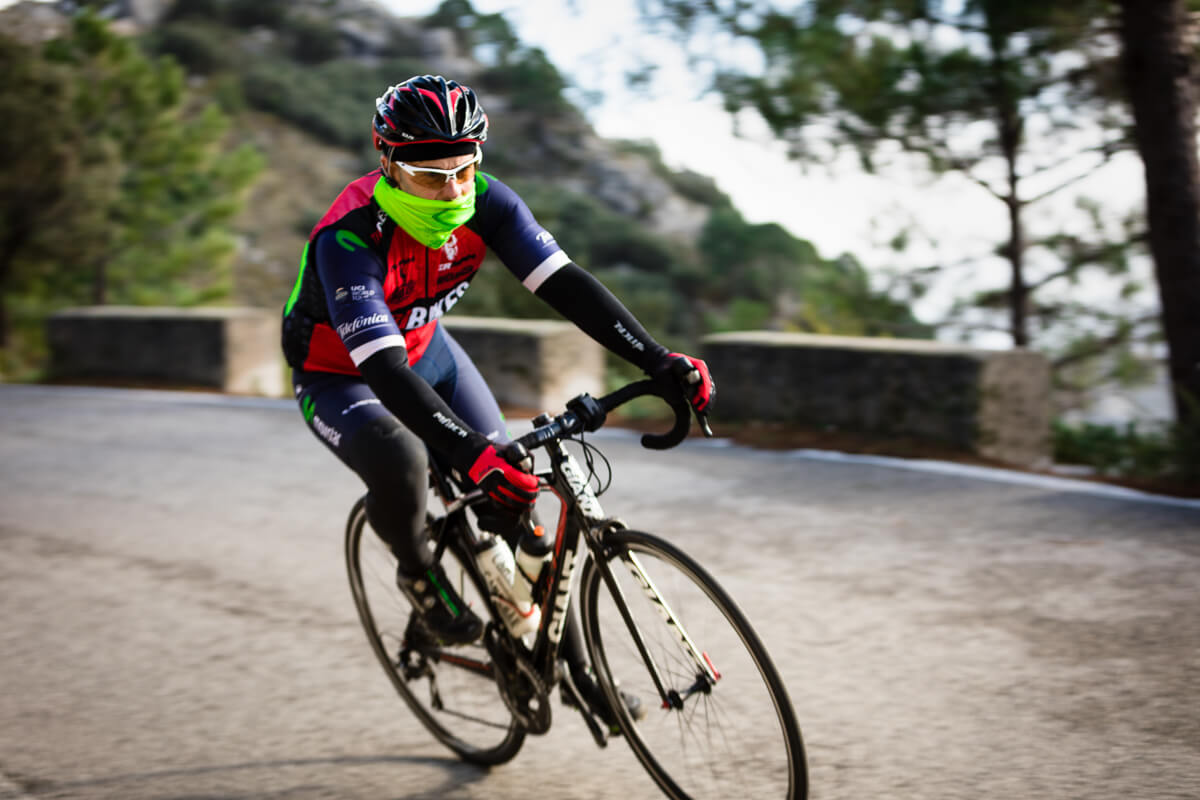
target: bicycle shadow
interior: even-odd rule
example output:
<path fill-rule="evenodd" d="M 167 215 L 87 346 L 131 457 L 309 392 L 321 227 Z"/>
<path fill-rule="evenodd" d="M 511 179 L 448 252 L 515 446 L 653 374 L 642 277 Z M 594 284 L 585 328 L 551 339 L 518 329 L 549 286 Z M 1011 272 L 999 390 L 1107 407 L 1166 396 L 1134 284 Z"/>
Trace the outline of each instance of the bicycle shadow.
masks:
<path fill-rule="evenodd" d="M 440 785 L 432 786 L 426 776 L 422 777 L 423 787 L 385 795 L 393 800 L 419 800 L 461 797 L 460 793 L 489 775 L 489 768 L 470 764 L 453 757 L 416 756 L 343 756 L 323 758 L 286 759 L 170 769 L 121 774 L 84 780 L 62 782 L 41 778 L 7 775 L 19 787 L 14 791 L 0 788 L 0 800 L 23 800 L 43 796 L 60 798 L 79 797 L 93 798 L 100 797 L 154 796 L 158 800 L 266 800 L 272 798 L 341 797 L 356 794 L 338 781 L 315 783 L 303 779 L 296 781 L 281 780 L 277 788 L 264 791 L 261 787 L 247 790 L 206 789 L 200 786 L 193 790 L 156 792 L 150 784 L 211 776 L 229 776 L 252 771 L 326 766 L 340 768 L 381 766 L 441 768 L 446 774 Z"/>

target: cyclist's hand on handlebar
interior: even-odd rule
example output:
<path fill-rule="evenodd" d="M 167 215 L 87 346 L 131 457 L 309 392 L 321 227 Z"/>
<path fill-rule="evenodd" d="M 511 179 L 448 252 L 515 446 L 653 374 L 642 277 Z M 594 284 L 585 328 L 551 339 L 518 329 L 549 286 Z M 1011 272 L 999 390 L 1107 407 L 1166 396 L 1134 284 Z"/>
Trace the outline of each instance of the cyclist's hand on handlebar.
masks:
<path fill-rule="evenodd" d="M 510 443 L 497 445 L 489 444 L 478 455 L 468 471 L 469 476 L 489 497 L 498 507 L 518 516 L 532 507 L 538 495 L 538 479 L 528 471 L 532 462 L 522 446 Z"/>
<path fill-rule="evenodd" d="M 669 353 L 659 363 L 652 372 L 653 377 L 661 380 L 665 379 L 678 389 L 697 415 L 705 415 L 716 392 L 716 388 L 706 363 L 701 359 L 677 353 Z"/>

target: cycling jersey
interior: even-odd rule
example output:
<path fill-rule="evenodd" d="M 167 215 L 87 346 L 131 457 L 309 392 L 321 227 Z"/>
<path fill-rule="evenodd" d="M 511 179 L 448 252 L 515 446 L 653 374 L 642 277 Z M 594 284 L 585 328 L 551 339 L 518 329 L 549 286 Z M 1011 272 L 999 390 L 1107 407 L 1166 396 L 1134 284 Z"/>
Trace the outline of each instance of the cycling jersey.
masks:
<path fill-rule="evenodd" d="M 438 320 L 462 297 L 490 247 L 513 275 L 548 304 L 614 353 L 649 371 L 668 351 L 651 338 L 627 309 L 600 282 L 573 263 L 551 234 L 538 224 L 524 202 L 507 186 L 490 175 L 476 175 L 474 216 L 437 249 L 420 244 L 382 210 L 374 198 L 374 188 L 383 175 L 376 171 L 349 184 L 314 228 L 303 254 L 299 276 L 283 313 L 283 348 L 300 394 L 319 374 L 340 374 L 365 380 L 384 408 L 457 469 L 468 467 L 488 443 L 486 436 L 460 418 L 432 386 L 410 368 L 421 360 L 438 328 Z"/>
<path fill-rule="evenodd" d="M 474 218 L 454 232 L 440 249 L 431 249 L 414 240 L 381 209 L 373 197 L 374 184 L 383 177 L 376 171 L 349 184 L 314 228 L 303 255 L 300 274 L 284 312 L 283 347 L 289 364 L 296 370 L 358 374 L 359 363 L 384 348 L 404 347 L 410 364 L 419 360 L 432 337 L 436 321 L 462 297 L 480 266 L 487 248 L 492 248 L 506 267 L 532 291 L 571 260 L 551 235 L 537 223 L 526 206 L 510 188 L 490 175 L 477 174 Z"/>

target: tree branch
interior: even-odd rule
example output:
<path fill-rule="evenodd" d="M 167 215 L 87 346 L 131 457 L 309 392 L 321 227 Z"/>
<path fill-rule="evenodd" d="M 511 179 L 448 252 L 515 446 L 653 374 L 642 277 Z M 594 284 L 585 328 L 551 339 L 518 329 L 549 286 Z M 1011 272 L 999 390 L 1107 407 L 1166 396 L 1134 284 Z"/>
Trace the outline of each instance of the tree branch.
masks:
<path fill-rule="evenodd" d="M 1158 319 L 1158 314 L 1151 314 L 1131 321 L 1127 327 L 1123 326 L 1107 336 L 1097 340 L 1087 347 L 1059 357 L 1051 362 L 1052 369 L 1057 371 L 1062 368 L 1103 354 L 1112 348 L 1132 338 L 1134 330 L 1137 326 Z"/>
<path fill-rule="evenodd" d="M 1111 155 L 1106 154 L 1099 164 L 1088 170 L 1070 178 L 1051 188 L 1029 199 L 1021 201 L 1023 205 L 1028 206 L 1036 203 L 1080 181 L 1089 176 L 1110 160 Z"/>
<path fill-rule="evenodd" d="M 974 175 L 972 171 L 973 164 L 966 159 L 946 149 L 939 150 L 930 144 L 920 144 L 907 137 L 896 137 L 903 149 L 919 155 L 923 155 L 933 161 L 941 161 L 950 165 L 954 171 L 960 172 L 964 177 L 980 186 L 997 199 L 1003 202 L 1007 202 L 1007 196 L 987 181 Z"/>

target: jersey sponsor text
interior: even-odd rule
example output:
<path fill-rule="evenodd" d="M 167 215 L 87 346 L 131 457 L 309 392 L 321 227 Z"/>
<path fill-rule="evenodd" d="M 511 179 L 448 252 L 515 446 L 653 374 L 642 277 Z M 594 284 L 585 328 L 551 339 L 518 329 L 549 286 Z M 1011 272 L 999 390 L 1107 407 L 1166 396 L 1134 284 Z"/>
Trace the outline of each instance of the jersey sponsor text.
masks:
<path fill-rule="evenodd" d="M 641 351 L 645 351 L 645 345 L 626 329 L 622 323 L 618 319 L 614 326 L 620 335 L 636 350 Z"/>
<path fill-rule="evenodd" d="M 392 318 L 388 315 L 381 312 L 373 314 L 360 316 L 347 323 L 343 323 L 337 326 L 337 331 L 340 337 L 344 339 L 352 335 L 368 328 L 386 324 Z"/>
<path fill-rule="evenodd" d="M 406 330 L 412 330 L 440 318 L 453 307 L 467 290 L 470 282 L 465 281 L 433 303 L 427 306 L 419 305 L 413 307 L 405 327 Z"/>
<path fill-rule="evenodd" d="M 434 418 L 437 422 L 461 438 L 465 438 L 469 435 L 467 431 L 445 415 L 440 411 L 435 411 Z"/>
<path fill-rule="evenodd" d="M 328 442 L 335 447 L 340 447 L 340 442 L 342 437 L 342 433 L 326 423 L 317 415 L 312 416 L 312 424 L 314 429 L 320 437 Z"/>

